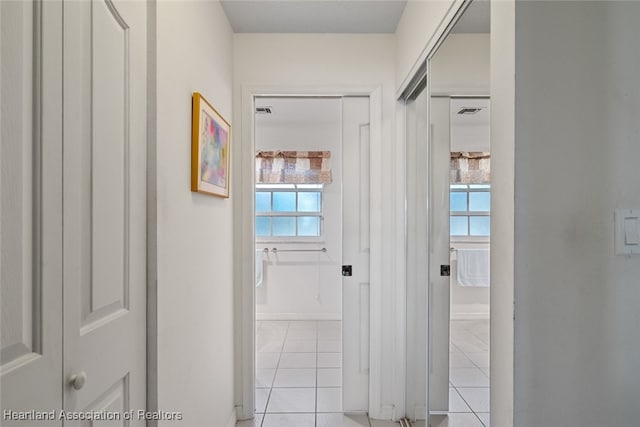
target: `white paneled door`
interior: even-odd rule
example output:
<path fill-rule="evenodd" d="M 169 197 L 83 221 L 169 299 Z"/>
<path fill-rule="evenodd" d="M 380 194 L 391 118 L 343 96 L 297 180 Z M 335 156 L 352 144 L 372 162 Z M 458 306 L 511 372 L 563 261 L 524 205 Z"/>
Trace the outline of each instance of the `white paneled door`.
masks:
<path fill-rule="evenodd" d="M 450 265 L 449 202 L 450 132 L 450 98 L 432 97 L 430 104 L 431 140 L 430 168 L 431 172 L 431 187 L 429 204 L 431 215 L 429 234 L 430 265 L 429 270 L 430 297 L 429 316 L 429 412 L 444 412 L 449 410 L 449 336 L 450 314 L 450 277 L 441 275 L 440 265 Z"/>
<path fill-rule="evenodd" d="M 1 128 L 0 160 L 1 164 L 0 268 L 1 282 L 1 404 L 0 423 L 3 427 L 24 426 L 61 426 L 56 413 L 53 420 L 18 419 L 31 411 L 42 414 L 61 409 L 62 405 L 62 217 L 62 166 L 61 89 L 62 85 L 61 46 L 62 7 L 58 2 L 1 1 L 0 5 L 1 33 Z"/>
<path fill-rule="evenodd" d="M 0 2 L 2 26 L 2 105 L 1 184 L 2 368 L 2 426 L 102 426 L 104 421 L 68 420 L 61 411 L 77 416 L 103 412 L 119 418 L 104 425 L 145 425 L 144 417 L 138 418 L 137 410 L 145 408 L 146 274 L 146 7 L 144 2 L 99 0 L 40 1 Z M 55 411 L 55 419 L 46 421 L 11 419 L 5 411 L 21 416 L 21 411 L 33 411 L 31 417 Z M 124 412 L 135 410 L 132 420 L 125 420 Z"/>
<path fill-rule="evenodd" d="M 343 257 L 343 264 L 351 267 L 351 276 L 343 276 L 343 404 L 344 412 L 364 412 L 369 410 L 369 298 L 370 294 L 369 265 L 370 248 L 369 237 L 370 194 L 369 185 L 370 144 L 369 97 L 343 97 Z"/>
<path fill-rule="evenodd" d="M 63 146 L 64 158 L 63 192 L 64 356 L 63 374 L 65 383 L 62 406 L 69 411 L 105 411 L 121 413 L 136 411 L 130 425 L 145 425 L 144 420 L 137 417 L 137 410 L 145 407 L 145 314 L 146 239 L 145 234 L 146 172 L 146 7 L 143 1 L 71 0 L 64 3 L 63 60 L 64 90 Z M 129 425 L 124 419 L 116 425 Z"/>

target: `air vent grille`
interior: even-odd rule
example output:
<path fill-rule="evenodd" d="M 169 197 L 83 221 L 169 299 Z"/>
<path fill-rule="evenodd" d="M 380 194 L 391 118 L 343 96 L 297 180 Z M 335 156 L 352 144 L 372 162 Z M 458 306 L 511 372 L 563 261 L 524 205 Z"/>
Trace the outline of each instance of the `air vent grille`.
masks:
<path fill-rule="evenodd" d="M 462 107 L 457 113 L 457 114 L 462 115 L 472 115 L 482 110 L 482 108 L 480 107 Z"/>

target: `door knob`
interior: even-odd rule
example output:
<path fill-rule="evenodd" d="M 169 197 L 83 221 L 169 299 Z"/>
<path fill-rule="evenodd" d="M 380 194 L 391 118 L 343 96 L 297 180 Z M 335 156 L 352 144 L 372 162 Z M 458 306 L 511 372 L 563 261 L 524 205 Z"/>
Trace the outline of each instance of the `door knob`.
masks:
<path fill-rule="evenodd" d="M 82 371 L 76 374 L 72 374 L 70 378 L 69 379 L 69 383 L 75 390 L 79 390 L 83 388 L 86 382 L 87 377 L 86 372 Z"/>

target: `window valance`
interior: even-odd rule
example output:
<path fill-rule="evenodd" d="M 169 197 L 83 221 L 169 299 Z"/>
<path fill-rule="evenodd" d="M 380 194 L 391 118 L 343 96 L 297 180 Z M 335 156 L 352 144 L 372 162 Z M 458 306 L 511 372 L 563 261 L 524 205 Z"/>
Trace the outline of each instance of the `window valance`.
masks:
<path fill-rule="evenodd" d="M 256 183 L 324 184 L 332 182 L 331 167 L 330 161 L 331 157 L 331 151 L 259 151 L 256 153 L 255 174 Z"/>
<path fill-rule="evenodd" d="M 490 153 L 486 152 L 451 152 L 450 169 L 450 182 L 453 184 L 481 184 L 490 183 L 491 179 L 490 168 Z"/>

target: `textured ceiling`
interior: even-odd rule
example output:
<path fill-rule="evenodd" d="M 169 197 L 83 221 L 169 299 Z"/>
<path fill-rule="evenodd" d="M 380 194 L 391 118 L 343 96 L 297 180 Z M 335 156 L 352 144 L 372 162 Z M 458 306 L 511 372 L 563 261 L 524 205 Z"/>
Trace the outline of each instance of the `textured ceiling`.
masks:
<path fill-rule="evenodd" d="M 238 33 L 394 33 L 405 6 L 407 0 L 281 0 L 277 1 L 269 0 L 223 0 L 221 3 L 234 31 Z"/>

